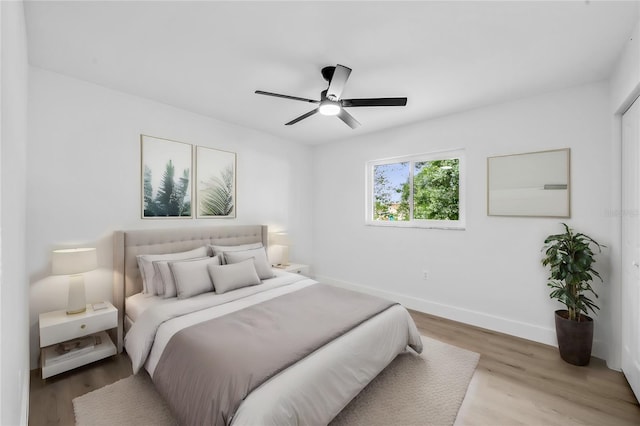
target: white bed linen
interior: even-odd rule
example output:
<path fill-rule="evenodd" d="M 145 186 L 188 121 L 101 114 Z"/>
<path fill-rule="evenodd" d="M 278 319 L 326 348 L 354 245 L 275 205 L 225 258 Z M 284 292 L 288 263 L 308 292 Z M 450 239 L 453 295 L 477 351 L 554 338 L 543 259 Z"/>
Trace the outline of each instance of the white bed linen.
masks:
<path fill-rule="evenodd" d="M 132 322 L 135 322 L 140 315 L 148 308 L 156 305 L 170 303 L 176 299 L 170 298 L 164 299 L 162 296 L 150 295 L 142 293 L 138 293 L 125 299 L 125 309 L 127 315 Z"/>
<path fill-rule="evenodd" d="M 136 374 L 145 363 L 154 343 L 158 329 L 167 321 L 217 306 L 221 306 L 240 299 L 249 298 L 253 295 L 265 292 L 303 280 L 309 280 L 300 275 L 288 273 L 283 271 L 276 271 L 274 278 L 265 280 L 262 284 L 243 288 L 222 294 L 217 294 L 213 292 L 206 293 L 187 299 L 172 298 L 172 303 L 160 303 L 146 310 L 140 314 L 125 336 L 124 345 L 132 363 L 133 374 Z"/>
<path fill-rule="evenodd" d="M 184 328 L 197 324 L 204 321 L 222 316 L 276 297 L 285 294 L 290 293 L 317 283 L 317 282 L 298 275 L 295 282 L 290 282 L 285 285 L 283 280 L 278 282 L 284 284 L 281 286 L 273 287 L 267 291 L 260 292 L 255 294 L 195 312 L 191 314 L 178 317 L 161 325 L 156 332 L 155 340 L 145 364 L 145 368 L 152 378 L 164 349 L 173 335 Z"/>
<path fill-rule="evenodd" d="M 146 293 L 138 293 L 125 298 L 125 310 L 126 314 L 132 322 L 135 322 L 140 315 L 147 309 L 153 306 L 172 303 L 176 301 L 176 297 L 168 298 L 164 298 L 161 296 L 145 294 Z M 280 270 L 274 269 L 275 278 L 284 275 L 284 271 Z M 269 283 L 270 279 L 264 282 Z"/>
<path fill-rule="evenodd" d="M 406 309 L 399 305 L 395 305 L 344 335 L 323 347 L 269 380 L 249 394 L 239 407 L 232 421 L 232 426 L 277 426 L 326 425 L 374 378 L 400 353 L 404 351 L 409 343 L 422 347 L 418 330 Z"/>
<path fill-rule="evenodd" d="M 396 305 L 369 320 L 270 379 L 252 392 L 241 404 L 232 421 L 232 425 L 277 425 L 326 424 L 370 381 L 410 344 L 421 349 L 422 345 L 419 333 L 408 312 L 401 305 Z M 217 296 L 234 295 L 230 300 L 207 307 L 187 315 L 176 315 L 158 325 L 154 331 L 155 337 L 144 366 L 152 377 L 163 350 L 170 339 L 179 330 L 207 319 L 222 315 L 317 283 L 313 280 L 297 275 L 279 271 L 277 277 L 255 287 L 262 287 L 262 292 L 248 293 L 242 297 L 236 294 L 239 290 Z M 212 302 L 196 301 L 193 305 L 197 308 Z M 132 329 L 142 324 L 144 316 L 140 316 L 140 320 Z M 173 311 L 181 312 L 181 308 Z M 129 341 L 133 338 L 128 334 Z"/>

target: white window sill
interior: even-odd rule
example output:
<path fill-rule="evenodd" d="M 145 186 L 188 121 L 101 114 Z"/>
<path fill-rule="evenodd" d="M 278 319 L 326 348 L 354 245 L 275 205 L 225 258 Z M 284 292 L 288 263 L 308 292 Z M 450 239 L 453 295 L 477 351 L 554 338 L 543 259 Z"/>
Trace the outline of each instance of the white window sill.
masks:
<path fill-rule="evenodd" d="M 416 221 L 372 221 L 370 220 L 365 222 L 366 226 L 386 227 L 403 228 L 415 228 L 430 229 L 453 230 L 457 230 L 464 231 L 466 228 L 464 223 L 446 222 L 444 221 L 440 223 L 430 221 L 427 223 L 423 223 Z"/>

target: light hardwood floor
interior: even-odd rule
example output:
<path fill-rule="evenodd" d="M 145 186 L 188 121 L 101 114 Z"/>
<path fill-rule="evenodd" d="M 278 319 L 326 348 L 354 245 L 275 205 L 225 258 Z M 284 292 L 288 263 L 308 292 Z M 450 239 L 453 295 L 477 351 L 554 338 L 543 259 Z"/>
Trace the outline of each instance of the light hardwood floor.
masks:
<path fill-rule="evenodd" d="M 530 341 L 458 323 L 422 313 L 410 312 L 422 334 L 482 354 L 479 363 L 456 421 L 456 425 L 592 425 L 597 426 L 640 425 L 640 407 L 622 373 L 608 369 L 602 360 L 593 357 L 588 367 L 579 367 L 568 364 L 561 359 L 556 348 Z"/>
<path fill-rule="evenodd" d="M 481 354 L 479 364 L 455 425 L 486 426 L 536 425 L 592 425 L 597 426 L 640 425 L 640 407 L 622 374 L 607 368 L 603 361 L 594 358 L 588 367 L 572 366 L 561 360 L 555 348 L 421 313 L 410 311 L 422 334 Z M 31 383 L 29 424 L 34 426 L 45 425 L 74 425 L 74 416 L 71 400 L 76 397 L 131 375 L 131 365 L 126 355 L 119 355 L 42 381 L 37 370 L 32 371 Z"/>

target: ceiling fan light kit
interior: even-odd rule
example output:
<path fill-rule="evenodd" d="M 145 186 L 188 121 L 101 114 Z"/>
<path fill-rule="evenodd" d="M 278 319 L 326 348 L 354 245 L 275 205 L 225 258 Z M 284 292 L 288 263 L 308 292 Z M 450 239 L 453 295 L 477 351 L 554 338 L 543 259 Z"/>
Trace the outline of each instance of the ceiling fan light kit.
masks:
<path fill-rule="evenodd" d="M 340 103 L 328 100 L 326 100 L 320 103 L 319 110 L 320 114 L 327 116 L 334 116 L 339 114 L 341 109 Z"/>
<path fill-rule="evenodd" d="M 317 108 L 298 117 L 285 124 L 286 125 L 292 125 L 319 112 L 321 115 L 330 116 L 336 116 L 353 129 L 359 127 L 360 123 L 343 108 L 352 107 L 402 106 L 407 104 L 407 97 L 381 98 L 341 99 L 342 93 L 351 72 L 350 68 L 338 64 L 335 66 L 324 67 L 321 71 L 323 78 L 329 82 L 328 88 L 321 92 L 321 100 L 315 100 L 292 96 L 257 90 L 254 92 L 257 94 L 301 101 L 311 103 L 320 104 Z"/>

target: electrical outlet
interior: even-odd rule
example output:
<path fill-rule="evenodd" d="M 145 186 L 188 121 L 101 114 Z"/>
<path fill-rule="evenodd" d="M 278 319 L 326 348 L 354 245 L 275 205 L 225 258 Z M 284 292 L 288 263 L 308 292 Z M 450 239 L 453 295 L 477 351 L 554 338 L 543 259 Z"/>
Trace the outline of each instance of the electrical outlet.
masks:
<path fill-rule="evenodd" d="M 423 280 L 427 280 L 429 275 L 428 271 L 424 270 L 423 273 Z"/>

